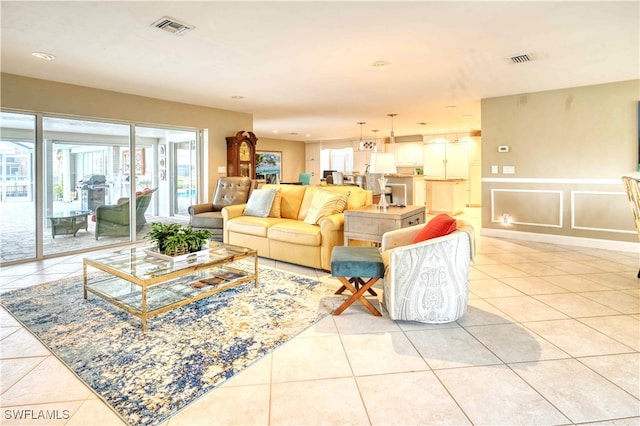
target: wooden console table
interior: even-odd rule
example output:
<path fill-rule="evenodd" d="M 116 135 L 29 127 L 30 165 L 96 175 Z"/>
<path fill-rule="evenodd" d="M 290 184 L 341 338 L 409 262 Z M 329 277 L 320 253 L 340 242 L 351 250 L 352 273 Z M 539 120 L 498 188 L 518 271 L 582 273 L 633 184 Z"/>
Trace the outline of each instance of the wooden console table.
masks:
<path fill-rule="evenodd" d="M 351 210 L 345 210 L 344 215 L 344 245 L 348 247 L 350 240 L 372 241 L 370 242 L 381 243 L 383 234 L 389 231 L 419 224 L 425 223 L 426 210 L 425 206 L 415 206 L 411 205 L 402 207 L 389 206 L 387 210 L 379 209 L 377 205 L 371 205 Z"/>

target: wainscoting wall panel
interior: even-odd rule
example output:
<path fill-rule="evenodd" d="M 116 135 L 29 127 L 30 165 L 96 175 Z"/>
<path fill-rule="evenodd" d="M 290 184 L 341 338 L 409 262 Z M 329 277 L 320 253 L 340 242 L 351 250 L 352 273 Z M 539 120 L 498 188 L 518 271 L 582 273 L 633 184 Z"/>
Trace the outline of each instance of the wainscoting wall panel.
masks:
<path fill-rule="evenodd" d="M 492 222 L 504 222 L 506 214 L 510 224 L 526 225 L 556 228 L 562 228 L 563 224 L 563 191 L 555 190 L 500 189 L 491 189 L 491 198 Z"/>
<path fill-rule="evenodd" d="M 630 213 L 629 204 L 626 194 L 622 192 L 586 191 L 571 191 L 571 227 L 574 229 L 614 232 L 636 234 L 633 224 L 632 217 Z"/>

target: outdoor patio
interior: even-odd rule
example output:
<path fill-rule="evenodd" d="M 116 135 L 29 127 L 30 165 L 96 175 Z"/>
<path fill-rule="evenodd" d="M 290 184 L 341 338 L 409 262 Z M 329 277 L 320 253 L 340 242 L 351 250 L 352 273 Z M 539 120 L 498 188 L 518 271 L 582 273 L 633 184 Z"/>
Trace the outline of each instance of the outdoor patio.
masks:
<path fill-rule="evenodd" d="M 17 196 L 15 199 L 9 198 L 7 202 L 0 203 L 0 260 L 1 264 L 34 258 L 35 254 L 36 235 L 35 231 L 36 225 L 34 203 L 26 201 L 19 201 Z M 101 236 L 99 240 L 95 240 L 95 222 L 91 221 L 91 214 L 88 214 L 88 230 L 81 229 L 74 235 L 56 235 L 54 239 L 51 233 L 50 220 L 45 219 L 45 226 L 43 238 L 43 248 L 45 256 L 50 256 L 72 251 L 85 250 L 93 250 L 115 244 L 129 242 L 129 237 L 113 237 Z M 141 231 L 137 233 L 137 238 L 142 239 L 150 229 L 151 222 L 158 221 L 165 223 L 177 223 L 188 224 L 188 217 L 180 216 L 168 217 L 156 217 L 146 214 L 147 222 Z M 54 212 L 76 209 L 80 211 L 80 206 L 73 203 L 61 202 L 54 202 Z"/>

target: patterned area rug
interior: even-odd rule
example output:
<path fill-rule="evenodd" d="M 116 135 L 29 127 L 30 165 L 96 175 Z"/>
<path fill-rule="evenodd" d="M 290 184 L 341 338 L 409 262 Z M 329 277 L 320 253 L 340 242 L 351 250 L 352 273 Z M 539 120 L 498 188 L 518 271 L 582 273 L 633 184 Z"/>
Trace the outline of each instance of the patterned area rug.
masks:
<path fill-rule="evenodd" d="M 43 284 L 2 294 L 0 299 L 3 305 L 89 386 L 98 394 L 128 423 L 134 425 L 154 425 L 160 423 L 197 398 L 215 388 L 250 364 L 309 327 L 338 307 L 343 298 L 332 295 L 338 286 L 300 276 L 259 267 L 259 289 L 251 282 L 149 319 L 147 334 L 142 333 L 140 320 L 94 295 L 85 300 L 82 296 L 82 277 L 77 277 Z"/>

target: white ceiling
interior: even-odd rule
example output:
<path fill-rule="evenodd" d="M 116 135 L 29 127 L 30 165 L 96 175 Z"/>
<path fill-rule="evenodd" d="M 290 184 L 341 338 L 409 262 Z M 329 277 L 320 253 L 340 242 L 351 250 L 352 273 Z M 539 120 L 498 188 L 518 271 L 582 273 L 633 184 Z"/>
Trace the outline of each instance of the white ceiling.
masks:
<path fill-rule="evenodd" d="M 390 113 L 395 113 L 395 136 L 480 129 L 480 98 L 484 98 L 640 78 L 640 2 L 611 2 L 443 1 L 383 2 L 250 2 L 180 1 L 104 2 L 5 1 L 1 3 L 1 66 L 3 72 L 248 113 L 254 115 L 254 130 L 259 137 L 300 140 L 359 138 L 361 120 L 365 138 L 371 137 L 373 129 L 379 129 L 377 137 L 388 137 L 391 129 Z M 165 15 L 195 26 L 194 30 L 177 37 L 150 25 Z M 49 52 L 58 59 L 44 62 L 31 56 L 33 51 Z M 528 53 L 533 61 L 514 65 L 508 57 Z M 378 69 L 371 65 L 380 59 L 391 63 L 388 68 Z"/>

